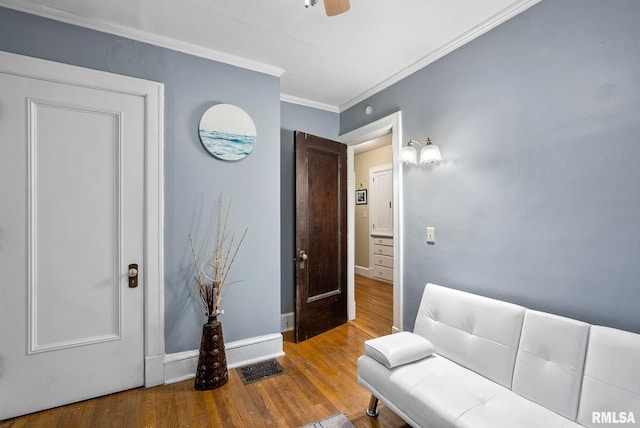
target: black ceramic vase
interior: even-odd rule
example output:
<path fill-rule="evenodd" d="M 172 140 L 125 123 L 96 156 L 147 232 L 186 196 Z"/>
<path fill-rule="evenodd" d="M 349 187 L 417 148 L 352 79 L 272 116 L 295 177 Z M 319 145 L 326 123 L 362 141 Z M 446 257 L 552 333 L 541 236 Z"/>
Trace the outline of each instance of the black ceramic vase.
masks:
<path fill-rule="evenodd" d="M 221 324 L 215 316 L 210 316 L 207 322 L 203 326 L 202 336 L 195 380 L 195 389 L 200 391 L 214 389 L 222 386 L 228 382 L 228 374 L 225 350 Z"/>

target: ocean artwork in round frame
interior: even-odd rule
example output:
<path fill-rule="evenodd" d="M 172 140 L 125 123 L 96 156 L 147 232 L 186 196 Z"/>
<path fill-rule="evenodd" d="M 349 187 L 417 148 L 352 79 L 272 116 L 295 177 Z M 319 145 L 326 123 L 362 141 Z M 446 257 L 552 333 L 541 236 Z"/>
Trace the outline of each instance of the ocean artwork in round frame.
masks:
<path fill-rule="evenodd" d="M 255 124 L 249 115 L 241 108 L 231 104 L 218 104 L 207 109 L 201 118 L 199 125 L 199 134 L 202 145 L 210 154 L 219 159 L 229 161 L 235 161 L 243 159 L 253 151 L 257 134 Z"/>

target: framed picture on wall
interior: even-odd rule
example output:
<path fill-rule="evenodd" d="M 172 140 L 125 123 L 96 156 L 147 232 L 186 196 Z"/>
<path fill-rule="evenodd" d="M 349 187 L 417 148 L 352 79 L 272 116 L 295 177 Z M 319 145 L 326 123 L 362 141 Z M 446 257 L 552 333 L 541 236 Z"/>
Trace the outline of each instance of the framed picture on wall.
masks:
<path fill-rule="evenodd" d="M 359 189 L 361 190 L 356 190 L 356 205 L 366 205 L 367 203 L 367 190 L 365 189 Z"/>

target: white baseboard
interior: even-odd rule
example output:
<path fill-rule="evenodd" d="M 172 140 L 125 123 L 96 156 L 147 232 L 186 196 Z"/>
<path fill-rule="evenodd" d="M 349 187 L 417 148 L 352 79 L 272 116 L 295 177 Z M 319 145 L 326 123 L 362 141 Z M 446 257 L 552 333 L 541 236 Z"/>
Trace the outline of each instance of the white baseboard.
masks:
<path fill-rule="evenodd" d="M 281 314 L 281 332 L 286 332 L 295 330 L 294 329 L 295 324 L 294 326 L 295 319 L 294 312 L 289 312 L 291 313 L 287 313 Z"/>
<path fill-rule="evenodd" d="M 370 270 L 368 267 L 357 266 L 357 265 L 353 268 L 355 268 L 355 274 L 360 275 L 366 277 L 371 277 Z"/>
<path fill-rule="evenodd" d="M 279 357 L 284 355 L 283 348 L 283 340 L 281 334 L 278 333 L 225 343 L 225 349 L 228 369 L 239 367 L 257 362 Z M 192 350 L 183 352 L 164 355 L 164 383 L 168 384 L 190 379 L 195 378 L 195 374 L 199 350 Z"/>
<path fill-rule="evenodd" d="M 195 378 L 195 372 L 199 351 L 200 350 L 193 350 L 170 354 L 165 355 L 164 364 L 164 383 L 167 384 L 178 382 L 192 378 Z"/>

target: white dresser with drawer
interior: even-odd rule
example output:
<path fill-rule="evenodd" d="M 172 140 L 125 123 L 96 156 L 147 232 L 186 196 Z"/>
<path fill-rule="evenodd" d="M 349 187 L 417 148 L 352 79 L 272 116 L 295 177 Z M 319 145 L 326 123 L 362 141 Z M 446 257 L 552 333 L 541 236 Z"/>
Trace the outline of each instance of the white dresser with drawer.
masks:
<path fill-rule="evenodd" d="M 371 248 L 370 262 L 372 266 L 372 277 L 375 279 L 391 282 L 393 281 L 393 237 L 371 235 Z"/>

